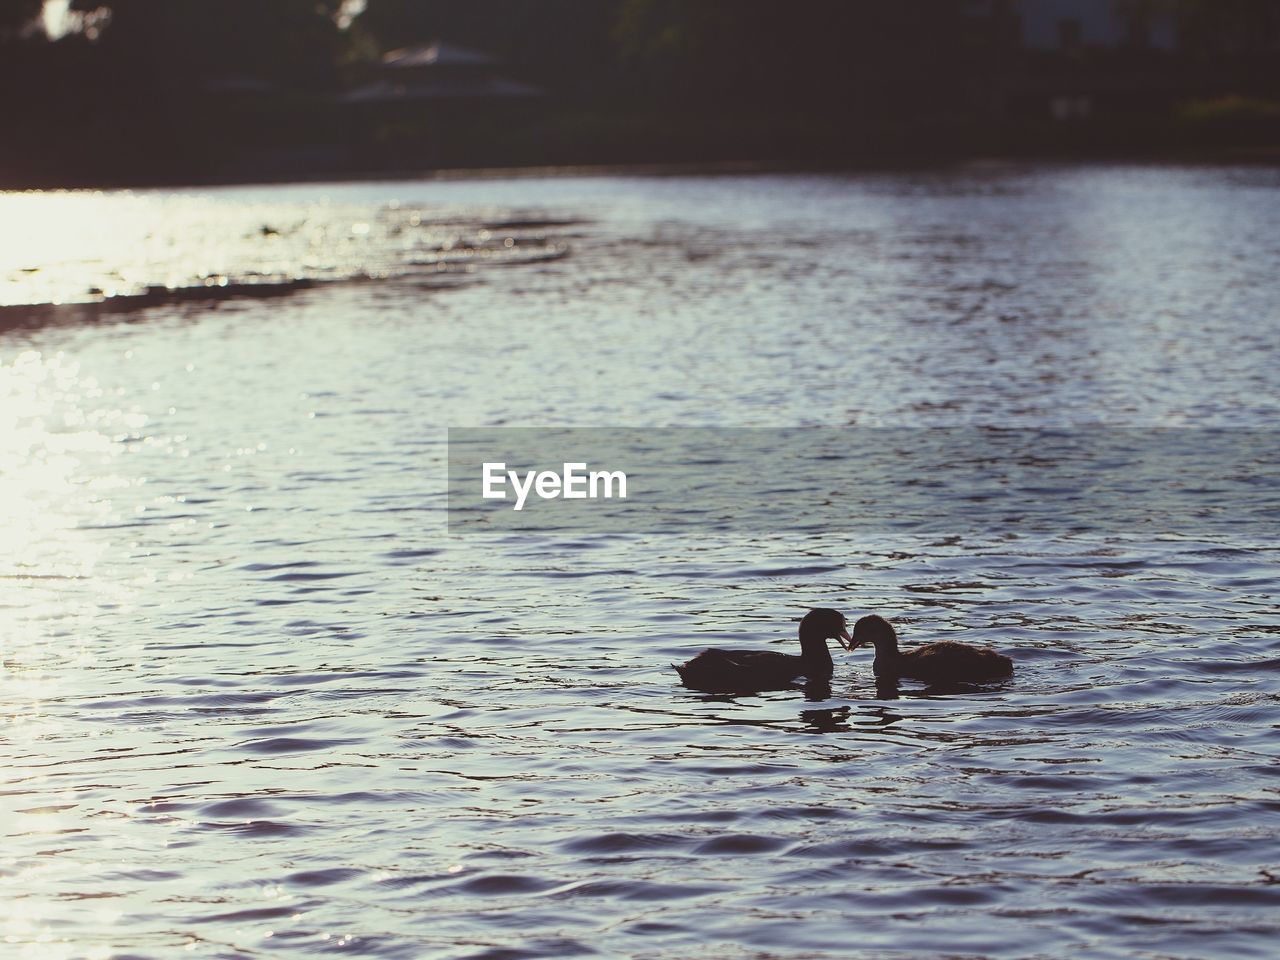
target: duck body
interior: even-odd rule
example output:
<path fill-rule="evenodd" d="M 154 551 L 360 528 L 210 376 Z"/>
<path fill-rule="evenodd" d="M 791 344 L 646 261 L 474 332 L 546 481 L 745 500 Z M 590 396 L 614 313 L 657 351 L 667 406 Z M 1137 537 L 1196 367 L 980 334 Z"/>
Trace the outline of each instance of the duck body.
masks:
<path fill-rule="evenodd" d="M 707 649 L 685 663 L 672 665 L 686 686 L 709 692 L 738 692 L 788 687 L 800 676 L 810 681 L 829 680 L 835 669 L 826 642 L 829 638 L 849 639 L 844 616 L 834 610 L 816 609 L 806 615 L 800 626 L 801 653 L 797 655 L 772 651 Z"/>
<path fill-rule="evenodd" d="M 877 652 L 873 667 L 876 676 L 913 678 L 932 683 L 959 682 L 980 682 L 1008 677 L 1012 674 L 1012 660 L 991 650 L 949 641 L 930 643 L 903 653 L 886 655 Z"/>
<path fill-rule="evenodd" d="M 684 683 L 688 686 L 703 690 L 727 692 L 788 686 L 797 678 L 803 676 L 809 679 L 829 679 L 834 671 L 829 654 L 825 665 L 818 661 L 807 661 L 804 656 L 767 651 L 708 648 L 683 665 L 673 665 Z"/>
<path fill-rule="evenodd" d="M 1013 664 L 1011 659 L 992 650 L 950 641 L 935 642 L 903 652 L 899 649 L 896 632 L 884 618 L 873 615 L 861 619 L 855 624 L 852 647 L 871 641 L 875 648 L 874 673 L 877 678 L 913 678 L 932 684 L 963 683 L 979 683 L 1005 678 L 1013 674 Z"/>

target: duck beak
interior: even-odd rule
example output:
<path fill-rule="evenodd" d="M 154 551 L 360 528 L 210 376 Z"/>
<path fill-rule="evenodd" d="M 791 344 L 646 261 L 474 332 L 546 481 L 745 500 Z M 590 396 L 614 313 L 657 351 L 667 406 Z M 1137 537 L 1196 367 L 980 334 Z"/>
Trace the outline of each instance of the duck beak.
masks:
<path fill-rule="evenodd" d="M 838 641 L 846 651 L 851 651 L 855 648 L 852 642 L 852 639 L 847 630 L 847 628 L 842 628 L 837 638 Z"/>

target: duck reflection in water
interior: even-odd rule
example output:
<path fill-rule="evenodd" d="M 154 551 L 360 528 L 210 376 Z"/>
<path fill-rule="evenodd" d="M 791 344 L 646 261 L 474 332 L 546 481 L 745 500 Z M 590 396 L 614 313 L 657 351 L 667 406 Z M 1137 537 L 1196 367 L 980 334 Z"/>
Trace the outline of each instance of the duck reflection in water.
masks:
<path fill-rule="evenodd" d="M 805 710 L 800 712 L 800 719 L 807 727 L 806 732 L 823 733 L 848 732 L 851 728 L 848 722 L 851 710 L 848 705 L 834 708 Z"/>
<path fill-rule="evenodd" d="M 901 697 L 898 678 L 894 676 L 882 677 L 875 678 L 876 698 L 880 700 L 895 700 Z"/>
<path fill-rule="evenodd" d="M 815 703 L 823 702 L 831 699 L 833 692 L 830 681 L 826 679 L 818 679 L 805 682 L 803 689 L 805 701 Z"/>
<path fill-rule="evenodd" d="M 872 707 L 868 705 L 859 706 L 855 715 L 853 706 L 845 705 L 839 707 L 805 710 L 800 713 L 799 718 L 806 728 L 804 732 L 811 733 L 833 733 L 857 730 L 867 733 L 873 732 L 878 728 L 885 728 L 904 720 L 903 716 L 894 712 L 889 707 Z"/>

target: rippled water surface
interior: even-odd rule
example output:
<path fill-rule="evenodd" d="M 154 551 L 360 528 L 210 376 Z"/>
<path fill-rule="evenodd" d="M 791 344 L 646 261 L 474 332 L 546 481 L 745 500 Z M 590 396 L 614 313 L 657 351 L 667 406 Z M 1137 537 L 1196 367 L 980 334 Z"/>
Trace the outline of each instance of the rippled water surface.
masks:
<path fill-rule="evenodd" d="M 1278 409 L 1280 171 L 1242 168 L 977 166 L 943 172 L 835 177 L 521 179 L 125 194 L 0 195 L 0 576 L 3 955 L 34 958 L 312 955 L 387 957 L 1273 957 L 1280 938 L 1280 645 L 1275 544 L 1259 536 L 1205 542 L 1185 535 L 1014 538 L 992 528 L 944 538 L 836 534 L 564 536 L 445 534 L 445 429 L 450 426 L 1173 426 L 1269 427 Z M 840 657 L 831 687 L 716 697 L 681 688 L 669 666 L 708 645 L 786 645 L 812 605 L 888 615 L 908 644 L 947 637 L 989 644 L 1014 657 L 1016 677 L 1002 686 L 948 694 L 875 688 L 866 651 Z"/>

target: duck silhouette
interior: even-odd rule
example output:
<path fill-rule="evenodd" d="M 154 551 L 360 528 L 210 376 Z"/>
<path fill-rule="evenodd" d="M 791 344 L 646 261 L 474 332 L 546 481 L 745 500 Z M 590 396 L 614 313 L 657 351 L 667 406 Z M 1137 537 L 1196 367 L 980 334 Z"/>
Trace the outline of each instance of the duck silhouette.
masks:
<path fill-rule="evenodd" d="M 801 653 L 797 655 L 765 650 L 729 650 L 710 648 L 683 664 L 672 664 L 686 686 L 708 692 L 742 692 L 788 687 L 800 676 L 810 683 L 830 680 L 834 667 L 827 644 L 827 639 L 835 639 L 848 649 L 849 635 L 845 616 L 834 609 L 817 608 L 805 615 L 799 626 Z"/>
<path fill-rule="evenodd" d="M 855 623 L 850 650 L 870 642 L 875 648 L 873 671 L 878 681 L 892 681 L 903 677 L 921 680 L 931 684 L 979 683 L 1012 676 L 1013 664 L 1011 659 L 992 650 L 950 641 L 935 642 L 906 651 L 900 651 L 896 631 L 886 619 L 877 615 L 869 615 L 861 618 Z"/>

